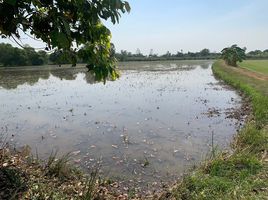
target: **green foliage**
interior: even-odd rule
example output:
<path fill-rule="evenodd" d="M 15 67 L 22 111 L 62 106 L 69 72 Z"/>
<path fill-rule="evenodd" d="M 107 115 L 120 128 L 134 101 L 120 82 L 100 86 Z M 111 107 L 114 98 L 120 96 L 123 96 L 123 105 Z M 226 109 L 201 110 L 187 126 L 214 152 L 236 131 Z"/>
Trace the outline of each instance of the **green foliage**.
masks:
<path fill-rule="evenodd" d="M 6 167 L 0 167 L 0 186 L 1 190 L 0 195 L 0 199 L 16 199 L 20 196 L 18 194 L 21 192 L 25 191 L 27 188 L 27 186 L 23 178 L 21 173 L 18 169 L 14 168 Z"/>
<path fill-rule="evenodd" d="M 253 175 L 257 173 L 261 168 L 261 164 L 259 160 L 254 156 L 246 153 L 247 154 L 236 154 L 228 159 L 224 159 L 220 157 L 216 159 L 212 160 L 212 161 L 207 168 L 206 166 L 205 172 L 211 175 L 211 176 L 224 177 L 235 181 L 239 180 L 240 181 L 251 175 Z"/>
<path fill-rule="evenodd" d="M 91 1 L 85 0 L 74 0 L 70 1 L 62 0 L 48 0 L 44 1 L 28 0 L 3 0 L 0 4 L 0 36 L 5 37 L 20 38 L 20 30 L 27 32 L 46 43 L 47 45 L 46 49 L 56 49 L 59 51 L 75 54 L 79 51 L 80 47 L 84 45 L 83 51 L 88 51 L 81 54 L 85 59 L 91 63 L 94 62 L 94 68 L 92 71 L 98 81 L 105 81 L 109 76 L 113 79 L 118 77 L 115 66 L 115 59 L 111 59 L 111 34 L 108 28 L 107 28 L 102 24 L 102 20 L 109 20 L 113 23 L 119 22 L 120 15 L 131 10 L 128 2 L 120 0 L 105 0 L 101 1 L 95 0 Z M 71 61 L 74 66 L 76 62 L 75 55 Z"/>
<path fill-rule="evenodd" d="M 177 199 L 187 200 L 190 199 L 215 199 L 217 197 L 221 197 L 225 194 L 233 187 L 233 183 L 229 180 L 225 178 L 217 177 L 212 177 L 204 174 L 200 172 L 197 172 L 184 178 L 183 183 L 183 184 L 179 186 L 173 194 L 173 196 Z"/>
<path fill-rule="evenodd" d="M 54 176 L 64 180 L 65 179 L 69 178 L 72 174 L 72 171 L 68 163 L 70 159 L 70 154 L 63 155 L 63 156 L 57 159 L 57 152 L 52 152 L 49 158 L 48 159 L 46 167 L 47 168 L 47 172 L 46 174 L 50 176 Z"/>
<path fill-rule="evenodd" d="M 178 53 L 173 54 L 169 51 L 168 50 L 165 54 L 161 55 L 154 54 L 152 48 L 150 54 L 147 56 L 141 53 L 141 52 L 138 48 L 135 54 L 134 54 L 125 50 L 121 50 L 121 52 L 115 54 L 116 58 L 121 61 L 149 61 L 168 60 L 189 60 L 208 59 L 217 59 L 221 56 L 220 55 L 219 53 L 214 53 L 209 51 L 209 49 L 204 49 L 198 52 L 191 52 L 183 53 L 182 50 L 177 52 Z"/>
<path fill-rule="evenodd" d="M 257 50 L 251 51 L 247 53 L 247 58 L 252 59 L 267 59 L 268 57 L 268 49 L 267 49 L 263 51 L 259 50 Z"/>
<path fill-rule="evenodd" d="M 107 78 L 114 80 L 118 78 L 120 74 L 116 71 L 115 64 L 116 60 L 114 56 L 114 48 L 112 44 L 111 46 L 110 40 L 110 36 L 107 32 L 107 34 L 102 36 L 101 41 L 98 41 L 94 43 L 87 42 L 82 49 L 79 50 L 78 54 L 80 58 L 87 63 L 88 63 L 88 70 L 94 73 L 95 75 L 95 80 L 99 81 L 103 81 L 105 82 Z M 100 31 L 101 32 L 104 27 L 100 25 L 95 29 Z"/>
<path fill-rule="evenodd" d="M 227 66 L 223 61 L 217 61 L 213 66 L 213 72 L 216 75 L 238 89 L 242 90 L 245 94 L 251 97 L 254 113 L 254 120 L 248 122 L 242 130 L 238 133 L 232 146 L 233 150 L 232 153 L 223 153 L 218 155 L 214 158 L 205 162 L 203 165 L 186 176 L 171 193 L 172 198 L 185 200 L 192 199 L 205 199 L 220 199 L 224 200 L 235 199 L 267 199 L 268 179 L 268 166 L 264 159 L 267 159 L 268 143 L 268 133 L 267 128 L 268 120 L 268 101 L 267 97 L 259 87 L 262 86 L 262 81 L 257 81 L 240 73 L 236 70 Z"/>
<path fill-rule="evenodd" d="M 243 128 L 238 136 L 237 136 L 235 144 L 236 149 L 240 150 L 245 149 L 247 149 L 249 152 L 258 154 L 268 149 L 268 134 L 267 130 L 259 130 L 253 122 L 249 123 Z"/>
<path fill-rule="evenodd" d="M 60 65 L 65 64 L 70 64 L 71 62 L 72 66 L 76 66 L 76 65 L 78 58 L 75 52 L 71 51 L 64 50 L 66 51 L 60 50 L 55 50 L 54 52 L 49 55 L 49 60 L 51 63 Z"/>
<path fill-rule="evenodd" d="M 202 50 L 201 49 L 200 54 L 202 56 L 209 56 L 210 52 L 208 48 L 207 50 L 206 48 Z"/>
<path fill-rule="evenodd" d="M 256 125 L 259 129 L 260 128 L 268 124 L 268 87 L 267 88 L 268 81 L 263 81 L 252 78 L 245 76 L 239 74 L 239 72 L 233 71 L 230 73 L 231 68 L 230 70 L 227 66 L 225 66 L 223 62 L 219 61 L 217 61 L 214 65 L 213 70 L 214 74 L 215 74 L 236 88 L 243 91 L 246 95 L 250 96 L 252 101 L 254 116 L 256 121 Z"/>
<path fill-rule="evenodd" d="M 222 51 L 222 59 L 225 60 L 226 63 L 231 66 L 237 66 L 237 62 L 242 62 L 246 57 L 245 50 L 246 50 L 245 48 L 243 49 L 237 46 L 238 45 L 233 45 L 230 47 L 224 48 Z"/>
<path fill-rule="evenodd" d="M 28 46 L 25 46 L 24 49 L 21 49 L 13 47 L 9 44 L 0 43 L 0 66 L 16 66 L 35 65 L 42 65 L 48 62 L 46 51 L 41 51 L 37 52 L 32 48 Z"/>
<path fill-rule="evenodd" d="M 89 200 L 94 199 L 94 198 L 96 194 L 96 185 L 99 173 L 99 171 L 97 168 L 96 170 L 92 170 L 94 171 L 90 174 L 90 177 L 88 177 L 84 188 L 83 194 L 81 198 L 83 200 Z"/>

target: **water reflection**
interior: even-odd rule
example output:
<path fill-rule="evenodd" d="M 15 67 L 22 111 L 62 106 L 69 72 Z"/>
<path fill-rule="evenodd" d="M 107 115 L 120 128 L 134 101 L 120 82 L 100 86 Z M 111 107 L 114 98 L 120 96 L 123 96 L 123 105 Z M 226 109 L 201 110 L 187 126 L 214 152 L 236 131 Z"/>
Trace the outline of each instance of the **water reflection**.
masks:
<path fill-rule="evenodd" d="M 77 73 L 86 71 L 85 69 L 81 68 L 75 69 L 71 68 L 63 69 L 58 69 L 56 68 L 52 70 L 48 69 L 47 70 L 45 66 L 43 69 L 21 69 L 13 70 L 15 69 L 8 70 L 10 69 L 1 70 L 0 68 L 0 87 L 2 87 L 6 89 L 15 89 L 20 85 L 27 84 L 32 86 L 33 85 L 37 83 L 40 79 L 47 80 L 51 75 L 60 79 L 61 80 L 75 80 L 76 76 Z M 88 78 L 89 83 L 93 83 L 93 81 Z"/>
<path fill-rule="evenodd" d="M 67 66 L 63 69 L 56 66 L 45 66 L 41 68 L 40 67 L 36 68 L 30 68 L 26 67 L 26 69 L 19 68 L 13 69 L 14 68 L 0 69 L 0 87 L 7 89 L 16 89 L 20 85 L 27 84 L 32 86 L 36 83 L 41 79 L 45 80 L 49 79 L 50 75 L 52 75 L 62 80 L 75 80 L 78 73 L 85 73 L 85 79 L 87 83 L 91 84 L 95 83 L 94 78 L 82 65 L 79 65 L 75 68 Z M 138 70 L 145 71 L 143 70 L 150 71 L 176 71 L 181 70 L 185 71 L 192 70 L 199 66 L 203 69 L 208 69 L 211 61 L 173 61 L 161 62 L 158 61 L 154 62 L 132 62 L 118 63 L 119 70 Z"/>
<path fill-rule="evenodd" d="M 178 62 L 151 62 L 119 63 L 119 68 L 123 69 L 121 78 L 114 82 L 92 84 L 94 79 L 81 67 L 64 69 L 9 71 L 1 70 L 0 107 L 0 127 L 7 127 L 8 133 L 14 135 L 13 140 L 16 146 L 28 144 L 34 149 L 38 149 L 40 156 L 48 156 L 54 148 L 59 149 L 61 153 L 74 152 L 74 162 L 85 169 L 90 169 L 97 164 L 101 164 L 103 176 L 114 176 L 133 183 L 142 184 L 146 182 L 165 181 L 173 180 L 191 166 L 203 159 L 210 149 L 211 139 L 211 134 L 214 133 L 214 144 L 226 148 L 236 129 L 236 120 L 226 118 L 225 109 L 240 107 L 240 98 L 235 92 L 225 88 L 212 76 L 211 67 L 211 61 L 183 61 Z M 206 115 L 211 110 L 217 110 L 217 115 Z M 143 166 L 148 159 L 149 165 Z"/>
<path fill-rule="evenodd" d="M 6 89 L 15 89 L 20 85 L 22 85 L 26 83 L 30 85 L 33 85 L 38 82 L 40 78 L 43 79 L 48 79 L 50 74 L 49 71 L 43 70 L 45 71 L 21 70 L 16 71 L 14 70 L 0 70 L 0 87 L 2 87 Z"/>

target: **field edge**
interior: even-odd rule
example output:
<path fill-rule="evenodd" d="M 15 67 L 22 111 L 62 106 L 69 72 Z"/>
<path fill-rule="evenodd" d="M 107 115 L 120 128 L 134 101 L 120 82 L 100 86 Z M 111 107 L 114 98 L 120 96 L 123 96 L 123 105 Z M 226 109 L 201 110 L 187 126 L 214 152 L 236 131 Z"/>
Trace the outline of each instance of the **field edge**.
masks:
<path fill-rule="evenodd" d="M 253 109 L 252 116 L 241 130 L 235 137 L 232 143 L 232 152 L 220 152 L 183 177 L 182 181 L 174 186 L 169 193 L 163 194 L 160 198 L 161 200 L 168 199 L 227 199 L 268 199 L 268 158 L 267 154 L 268 148 L 268 97 L 252 85 L 248 84 L 246 80 L 251 77 L 246 77 L 234 68 L 226 65 L 224 61 L 218 60 L 213 64 L 212 69 L 213 73 L 216 77 L 221 79 L 236 89 L 241 91 L 250 98 Z M 254 80 L 256 87 L 259 83 Z"/>

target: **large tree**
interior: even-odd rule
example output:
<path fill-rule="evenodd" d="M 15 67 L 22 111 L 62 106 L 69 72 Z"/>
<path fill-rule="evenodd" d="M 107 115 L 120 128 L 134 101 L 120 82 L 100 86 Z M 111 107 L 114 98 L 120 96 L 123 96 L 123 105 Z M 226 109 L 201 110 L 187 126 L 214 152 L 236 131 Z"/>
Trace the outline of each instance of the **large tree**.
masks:
<path fill-rule="evenodd" d="M 79 55 L 90 64 L 91 69 L 97 80 L 104 81 L 108 78 L 114 79 L 118 76 L 115 65 L 115 60 L 111 52 L 111 34 L 108 28 L 103 25 L 102 20 L 111 20 L 112 23 L 118 23 L 121 13 L 130 12 L 130 7 L 127 1 L 119 0 L 4 0 L 0 1 L 0 34 L 3 38 L 10 37 L 17 41 L 21 38 L 21 33 L 23 32 L 41 40 L 46 43 L 46 50 L 55 50 L 65 52 L 74 65 L 76 61 L 77 52 L 80 51 Z"/>
<path fill-rule="evenodd" d="M 237 62 L 242 62 L 246 57 L 246 53 L 245 55 L 246 48 L 241 48 L 236 45 L 231 45 L 233 46 L 225 48 L 220 52 L 222 52 L 222 56 L 221 56 L 224 61 L 225 59 L 226 64 L 227 64 L 231 66 L 237 66 Z"/>

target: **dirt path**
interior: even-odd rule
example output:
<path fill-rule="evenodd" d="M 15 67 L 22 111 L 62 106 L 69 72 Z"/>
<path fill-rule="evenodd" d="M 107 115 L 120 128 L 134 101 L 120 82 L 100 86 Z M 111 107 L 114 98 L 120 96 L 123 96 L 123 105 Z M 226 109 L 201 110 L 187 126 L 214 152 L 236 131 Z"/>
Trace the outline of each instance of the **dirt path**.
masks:
<path fill-rule="evenodd" d="M 252 78 L 254 78 L 258 80 L 264 81 L 268 81 L 268 76 L 257 72 L 252 71 L 242 68 L 233 68 L 233 70 L 242 74 L 248 76 Z"/>

